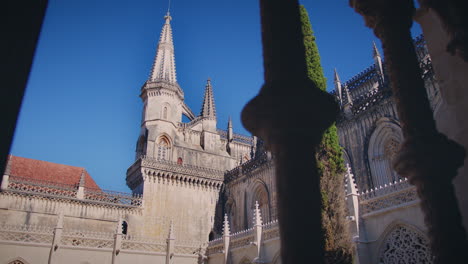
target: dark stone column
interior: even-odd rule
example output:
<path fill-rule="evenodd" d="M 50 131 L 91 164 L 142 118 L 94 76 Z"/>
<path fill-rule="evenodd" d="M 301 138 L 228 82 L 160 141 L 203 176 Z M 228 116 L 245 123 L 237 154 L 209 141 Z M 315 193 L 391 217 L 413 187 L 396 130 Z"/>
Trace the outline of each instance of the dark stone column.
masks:
<path fill-rule="evenodd" d="M 465 152 L 464 148 L 437 131 L 418 64 L 417 56 L 412 41 L 410 31 L 414 9 L 413 0 L 351 0 L 350 5 L 364 17 L 367 26 L 374 29 L 375 35 L 381 39 L 387 67 L 405 140 L 395 161 L 395 170 L 417 187 L 417 191 L 421 201 L 421 206 L 424 213 L 432 248 L 436 263 L 463 263 L 468 261 L 468 244 L 465 231 L 461 223 L 461 218 L 453 186 L 451 182 L 456 175 L 458 169 L 463 163 Z"/>
<path fill-rule="evenodd" d="M 278 214 L 280 229 L 282 263 L 311 263 L 324 263 L 324 239 L 321 222 L 321 196 L 315 155 L 317 147 L 326 128 L 330 126 L 336 117 L 339 109 L 332 96 L 316 87 L 307 77 L 304 46 L 297 0 L 260 0 L 265 74 L 265 82 L 258 95 L 245 106 L 242 113 L 242 121 L 247 129 L 265 141 L 267 147 L 275 157 L 278 204 Z"/>
<path fill-rule="evenodd" d="M 38 0 L 25 2 L 21 1 L 3 1 L 1 5 L 3 23 L 1 23 L 2 31 L 2 44 L 6 44 L 0 51 L 2 61 L 0 69 L 3 89 L 0 89 L 0 112 L 2 128 L 0 132 L 0 171 L 4 171 L 15 129 L 17 118 L 21 105 L 24 93 L 28 79 L 42 24 L 45 14 L 48 0 Z"/>

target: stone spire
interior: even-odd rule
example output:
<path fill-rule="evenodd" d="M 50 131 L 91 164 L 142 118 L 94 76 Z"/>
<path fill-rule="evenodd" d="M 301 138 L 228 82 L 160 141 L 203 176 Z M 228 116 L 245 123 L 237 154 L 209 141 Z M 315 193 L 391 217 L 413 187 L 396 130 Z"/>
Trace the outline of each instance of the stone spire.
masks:
<path fill-rule="evenodd" d="M 205 87 L 205 91 L 203 103 L 200 116 L 205 117 L 216 118 L 216 112 L 215 108 L 213 92 L 211 84 L 211 80 L 212 79 L 208 78 L 207 83 Z"/>
<path fill-rule="evenodd" d="M 373 57 L 381 57 L 381 56 L 376 45 L 375 41 L 373 41 Z"/>
<path fill-rule="evenodd" d="M 338 74 L 336 68 L 334 70 L 334 80 L 336 95 L 338 97 L 338 101 L 341 106 L 342 104 L 342 91 L 341 82 Z"/>
<path fill-rule="evenodd" d="M 150 77 L 149 76 L 149 81 L 163 81 L 175 84 L 177 83 L 176 76 L 174 49 L 172 33 L 172 29 L 170 23 L 172 18 L 168 12 L 164 18 L 165 22 L 162 29 L 157 49 L 156 55 Z"/>
<path fill-rule="evenodd" d="M 382 59 L 375 42 L 373 42 L 373 54 L 374 62 L 378 73 L 381 77 L 383 81 L 384 76 L 383 73 Z"/>

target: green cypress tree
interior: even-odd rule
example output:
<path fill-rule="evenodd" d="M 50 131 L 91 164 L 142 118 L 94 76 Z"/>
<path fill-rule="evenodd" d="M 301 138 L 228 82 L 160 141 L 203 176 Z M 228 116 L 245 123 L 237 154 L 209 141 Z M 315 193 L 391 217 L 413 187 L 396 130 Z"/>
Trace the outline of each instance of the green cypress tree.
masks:
<path fill-rule="evenodd" d="M 344 161 L 342 157 L 342 150 L 339 144 L 336 125 L 334 124 L 324 132 L 324 134 L 316 156 L 319 172 L 322 197 L 322 222 L 325 238 L 325 251 L 326 263 L 352 263 L 352 256 L 353 248 L 350 238 L 348 226 L 345 218 L 346 214 L 344 195 L 344 178 L 343 176 L 345 172 Z M 326 91 L 326 82 L 321 65 L 318 49 L 312 29 L 307 10 L 301 4 L 300 11 L 305 49 L 305 55 L 307 66 L 308 76 L 321 90 Z"/>

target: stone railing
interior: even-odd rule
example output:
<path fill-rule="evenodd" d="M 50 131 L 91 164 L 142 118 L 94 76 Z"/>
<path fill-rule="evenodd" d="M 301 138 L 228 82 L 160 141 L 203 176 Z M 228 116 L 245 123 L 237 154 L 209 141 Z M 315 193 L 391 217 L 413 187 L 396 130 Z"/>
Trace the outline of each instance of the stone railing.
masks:
<path fill-rule="evenodd" d="M 263 225 L 263 230 L 262 228 L 263 233 L 263 237 L 262 237 L 264 241 L 269 241 L 267 240 L 278 238 L 279 240 L 280 235 L 279 231 L 279 227 L 278 220 L 274 220 L 270 222 Z"/>
<path fill-rule="evenodd" d="M 96 232 L 77 230 L 66 230 L 62 233 L 61 240 L 61 244 L 65 246 L 77 247 L 88 248 L 106 248 L 110 249 L 113 248 L 114 242 L 114 233 L 106 232 Z"/>
<path fill-rule="evenodd" d="M 52 244 L 54 227 L 47 226 L 25 225 L 20 225 L 16 226 L 12 225 L 0 225 L 0 241 L 18 242 L 25 243 L 29 243 L 50 245 Z"/>
<path fill-rule="evenodd" d="M 13 176 L 9 176 L 7 190 L 10 191 L 19 192 L 27 194 L 39 194 L 48 196 L 63 197 L 76 197 L 78 188 L 74 185 L 61 184 L 59 183 L 49 181 Z"/>
<path fill-rule="evenodd" d="M 415 186 L 409 184 L 408 180 L 406 179 L 401 179 L 392 183 L 369 190 L 360 193 L 360 209 L 362 214 L 365 214 L 382 210 L 397 207 L 401 205 L 406 204 L 410 202 L 418 200 Z"/>
<path fill-rule="evenodd" d="M 196 166 L 187 164 L 179 164 L 176 162 L 169 161 L 152 158 L 151 157 L 141 156 L 141 166 L 153 169 L 157 169 L 172 172 L 209 179 L 214 180 L 222 181 L 224 178 L 224 172 L 219 170 L 203 167 Z"/>
<path fill-rule="evenodd" d="M 153 239 L 142 237 L 136 237 L 127 235 L 123 235 L 122 238 L 122 250 L 136 251 L 155 252 L 166 252 L 167 248 L 167 243 L 165 239 Z"/>
<path fill-rule="evenodd" d="M 267 163 L 270 159 L 268 157 L 267 153 L 263 152 L 259 156 L 244 163 L 230 170 L 225 173 L 225 181 L 228 182 L 232 181 L 238 178 L 244 173 L 249 173 L 257 168 L 261 167 L 262 166 Z"/>
<path fill-rule="evenodd" d="M 239 143 L 250 145 L 253 145 L 254 139 L 253 141 L 253 137 L 250 136 L 246 136 L 241 134 L 233 133 L 233 141 Z M 227 130 L 217 129 L 218 134 L 219 134 L 221 139 L 227 139 Z"/>
<path fill-rule="evenodd" d="M 4 243 L 31 244 L 52 247 L 51 254 L 57 254 L 57 250 L 60 251 L 62 247 L 87 250 L 92 249 L 92 250 L 101 249 L 109 252 L 109 255 L 113 251 L 126 253 L 139 252 L 165 254 L 171 255 L 173 254 L 180 255 L 198 255 L 206 246 L 197 241 L 181 241 L 173 240 L 174 249 L 168 248 L 168 242 L 167 238 L 157 238 L 139 237 L 113 232 L 96 232 L 88 230 L 81 230 L 63 229 L 61 227 L 26 225 L 0 225 L 0 242 Z M 63 230 L 58 233 L 57 230 Z"/>
<path fill-rule="evenodd" d="M 10 192 L 20 194 L 44 196 L 54 198 L 60 198 L 71 199 L 89 202 L 109 205 L 133 207 L 138 207 L 142 205 L 142 199 L 141 195 L 126 193 L 112 191 L 100 189 L 96 189 L 81 187 L 77 185 L 64 184 L 60 183 L 42 180 L 26 178 L 14 176 L 8 176 L 8 184 L 2 191 Z M 84 193 L 84 197 L 80 197 L 78 190 L 82 188 Z"/>
<path fill-rule="evenodd" d="M 134 206 L 138 207 L 142 205 L 142 196 L 139 194 L 130 194 L 121 192 L 113 191 L 98 189 L 84 188 L 84 200 L 110 204 L 114 204 L 130 206 Z"/>
<path fill-rule="evenodd" d="M 228 246 L 230 250 L 242 247 L 253 246 L 258 238 L 255 237 L 256 228 L 260 228 L 262 235 L 261 241 L 265 242 L 280 237 L 279 230 L 278 220 L 274 220 L 259 226 L 255 226 L 229 235 L 228 237 L 229 241 Z M 227 237 L 223 236 L 210 241 L 209 240 L 207 251 L 207 256 L 220 253 L 224 253 L 224 242 Z"/>
<path fill-rule="evenodd" d="M 184 129 L 189 128 L 196 124 L 198 122 L 204 118 L 201 116 L 199 116 L 195 118 L 194 119 L 187 123 L 181 123 L 183 122 L 178 123 L 178 127 Z"/>

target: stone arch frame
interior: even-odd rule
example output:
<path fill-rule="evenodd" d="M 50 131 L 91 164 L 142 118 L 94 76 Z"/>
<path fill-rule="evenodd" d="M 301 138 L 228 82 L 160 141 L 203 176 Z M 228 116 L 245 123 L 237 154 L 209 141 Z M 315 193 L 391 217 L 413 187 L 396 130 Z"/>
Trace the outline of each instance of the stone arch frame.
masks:
<path fill-rule="evenodd" d="M 344 147 L 340 146 L 342 149 L 342 153 L 343 159 L 345 163 L 345 166 L 347 162 L 352 169 L 353 167 L 350 155 L 349 155 L 347 150 Z"/>
<path fill-rule="evenodd" d="M 21 257 L 16 257 L 6 262 L 8 264 L 28 264 L 30 263 Z"/>
<path fill-rule="evenodd" d="M 154 157 L 158 159 L 166 160 L 170 161 L 171 159 L 172 149 L 173 143 L 170 137 L 166 133 L 162 133 L 156 138 L 155 142 L 154 153 Z"/>
<path fill-rule="evenodd" d="M 240 222 L 238 218 L 239 218 L 239 213 L 237 210 L 237 205 L 235 199 L 231 198 L 233 197 L 231 195 L 227 200 L 225 204 L 225 210 L 228 217 L 229 225 L 230 223 L 231 232 L 234 232 L 239 230 L 240 229 L 239 222 Z"/>
<path fill-rule="evenodd" d="M 384 231 L 380 235 L 378 241 L 378 246 L 377 257 L 374 262 L 384 264 L 390 264 L 394 263 L 393 261 L 387 262 L 383 260 L 385 252 L 388 244 L 388 240 L 392 238 L 391 235 L 399 229 L 404 228 L 415 235 L 417 237 L 410 240 L 418 242 L 419 244 L 416 248 L 416 254 L 408 254 L 409 252 L 400 253 L 397 258 L 401 259 L 401 256 L 413 256 L 412 261 L 403 263 L 424 263 L 426 264 L 433 263 L 433 257 L 430 250 L 429 238 L 425 234 L 421 229 L 409 223 L 399 220 L 395 220 L 386 227 Z M 414 262 L 414 258 L 421 257 L 421 255 L 427 255 L 424 257 L 418 259 L 421 260 L 426 260 L 422 261 Z M 404 250 L 410 250 L 411 246 L 404 245 Z M 401 234 L 395 236 L 400 239 Z M 395 252 L 394 248 L 391 252 Z M 408 241 L 407 237 L 405 241 Z M 395 251 L 399 251 L 398 249 Z"/>
<path fill-rule="evenodd" d="M 372 185 L 375 187 L 383 186 L 398 179 L 399 177 L 392 167 L 392 158 L 395 154 L 396 150 L 403 141 L 403 134 L 400 126 L 396 120 L 384 117 L 380 119 L 376 122 L 376 127 L 373 131 L 369 139 L 367 149 L 367 159 L 370 172 Z"/>
<path fill-rule="evenodd" d="M 255 207 L 255 202 L 258 201 L 263 223 L 268 223 L 271 219 L 271 200 L 270 193 L 269 189 L 267 185 L 262 179 L 257 179 L 251 183 L 248 189 L 250 194 L 250 198 L 248 204 L 246 215 L 248 216 L 247 222 L 248 220 L 248 227 L 252 227 L 253 215 L 253 210 Z"/>

